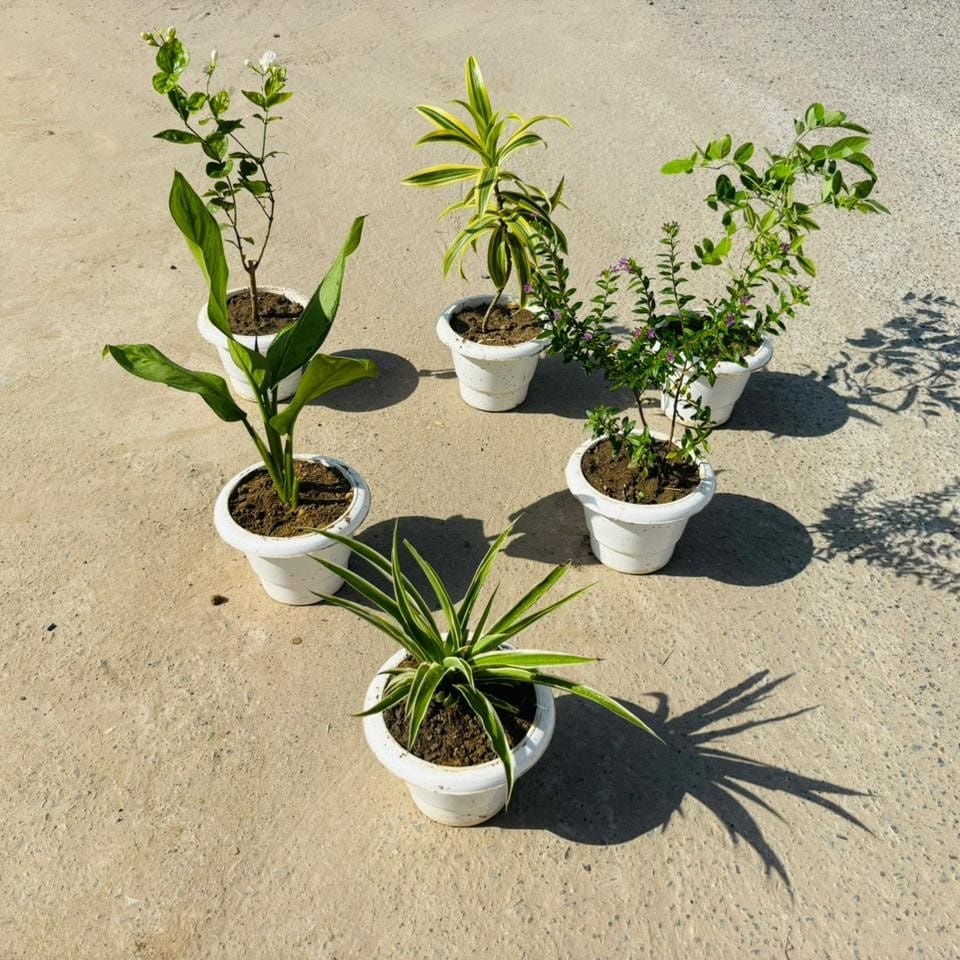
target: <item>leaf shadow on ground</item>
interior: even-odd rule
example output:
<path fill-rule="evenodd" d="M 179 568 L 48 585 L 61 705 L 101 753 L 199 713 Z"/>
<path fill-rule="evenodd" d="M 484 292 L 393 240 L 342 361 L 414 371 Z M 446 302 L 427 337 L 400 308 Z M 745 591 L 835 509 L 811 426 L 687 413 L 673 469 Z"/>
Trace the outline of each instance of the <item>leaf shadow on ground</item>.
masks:
<path fill-rule="evenodd" d="M 337 357 L 373 360 L 378 366 L 379 374 L 378 378 L 364 380 L 324 395 L 315 401 L 314 405 L 345 412 L 365 412 L 383 409 L 400 403 L 415 391 L 419 382 L 417 370 L 409 360 L 397 354 L 370 348 L 360 348 L 340 351 L 330 355 Z"/>
<path fill-rule="evenodd" d="M 701 513 L 691 518 L 670 562 L 654 576 L 702 577 L 737 586 L 761 586 L 782 582 L 799 574 L 809 563 L 813 555 L 813 540 L 804 525 L 789 513 L 772 503 L 740 494 L 718 493 Z M 600 564 L 592 555 L 581 506 L 567 490 L 551 494 L 512 515 L 515 536 L 505 547 L 506 554 L 552 564 L 568 560 L 577 565 Z"/>
<path fill-rule="evenodd" d="M 907 498 L 881 500 L 873 496 L 874 482 L 868 479 L 854 483 L 826 509 L 822 518 L 809 528 L 818 541 L 814 554 L 816 559 L 829 562 L 840 557 L 849 564 L 863 563 L 889 570 L 898 576 L 913 578 L 917 583 L 960 596 L 960 476 L 940 490 L 920 493 Z"/>
<path fill-rule="evenodd" d="M 867 414 L 871 409 L 893 414 L 915 409 L 926 423 L 947 413 L 960 413 L 960 305 L 945 294 L 908 292 L 902 299 L 903 310 L 878 328 L 867 328 L 860 337 L 849 339 L 839 358 L 819 377 L 824 385 L 837 387 L 852 416 L 878 422 Z"/>
<path fill-rule="evenodd" d="M 851 416 L 847 401 L 823 382 L 818 374 L 811 372 L 804 375 L 774 371 L 761 371 L 751 375 L 744 392 L 724 430 L 766 431 L 777 437 L 815 437 L 824 436 L 839 430 Z"/>
<path fill-rule="evenodd" d="M 646 694 L 655 704 L 652 711 L 621 700 L 663 739 L 663 744 L 604 710 L 573 695 L 558 697 L 556 738 L 561 739 L 519 783 L 509 809 L 490 823 L 504 829 L 542 829 L 581 844 L 612 845 L 625 843 L 654 830 L 666 831 L 674 815 L 683 816 L 685 802 L 695 799 L 723 824 L 734 844 L 745 843 L 763 862 L 767 874 L 776 873 L 789 888 L 790 880 L 783 860 L 766 839 L 756 815 L 760 810 L 783 821 L 781 813 L 758 790 L 795 798 L 815 805 L 869 834 L 871 830 L 834 798 L 871 795 L 717 747 L 717 742 L 768 724 L 786 721 L 816 708 L 808 707 L 773 716 L 748 719 L 744 716 L 768 699 L 790 676 L 768 679 L 769 671 L 760 671 L 689 711 L 672 715 L 667 693 Z M 728 719 L 732 723 L 716 730 L 709 727 Z"/>

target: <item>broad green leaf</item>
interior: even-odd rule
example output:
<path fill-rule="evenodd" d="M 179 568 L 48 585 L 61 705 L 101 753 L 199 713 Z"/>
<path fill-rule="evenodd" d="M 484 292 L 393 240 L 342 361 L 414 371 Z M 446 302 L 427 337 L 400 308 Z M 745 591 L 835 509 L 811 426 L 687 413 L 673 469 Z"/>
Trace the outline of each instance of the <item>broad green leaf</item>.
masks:
<path fill-rule="evenodd" d="M 870 138 L 862 136 L 856 137 L 844 137 L 827 146 L 827 155 L 832 159 L 843 159 L 862 152 L 870 144 Z"/>
<path fill-rule="evenodd" d="M 289 100 L 293 96 L 293 92 L 289 91 L 281 91 L 267 96 L 266 103 L 266 107 L 269 108 L 279 105 Z"/>
<path fill-rule="evenodd" d="M 257 91 L 242 90 L 240 93 L 256 106 L 262 109 L 267 109 L 266 99 L 263 94 Z"/>
<path fill-rule="evenodd" d="M 813 278 L 816 274 L 816 270 L 814 264 L 807 258 L 797 253 L 795 256 L 796 261 L 807 274 Z"/>
<path fill-rule="evenodd" d="M 483 168 L 474 165 L 454 164 L 440 164 L 423 169 L 404 178 L 401 182 L 415 186 L 428 187 L 470 179 L 476 177 L 481 173 Z"/>
<path fill-rule="evenodd" d="M 754 145 L 750 142 L 742 144 L 735 152 L 733 158 L 735 163 L 740 164 L 748 162 L 754 153 Z"/>
<path fill-rule="evenodd" d="M 232 359 L 243 372 L 256 393 L 262 393 L 268 370 L 267 360 L 261 353 L 231 338 L 228 342 L 228 349 Z"/>
<path fill-rule="evenodd" d="M 155 138 L 178 144 L 193 144 L 201 142 L 202 138 L 188 131 L 172 129 L 167 129 L 153 135 Z"/>
<path fill-rule="evenodd" d="M 367 359 L 358 359 L 317 354 L 307 365 L 296 391 L 287 408 L 281 413 L 270 419 L 270 425 L 282 435 L 290 434 L 303 406 L 333 390 L 350 385 L 361 380 L 377 377 L 379 372 L 375 363 Z"/>
<path fill-rule="evenodd" d="M 346 262 L 348 258 L 357 248 L 361 240 L 365 216 L 355 218 L 340 251 L 296 323 L 284 330 L 273 342 L 267 352 L 268 361 L 272 370 L 271 381 L 275 385 L 308 362 L 324 342 L 336 317 L 339 307 Z"/>
<path fill-rule="evenodd" d="M 695 163 L 695 159 L 691 157 L 685 157 L 670 161 L 663 165 L 660 170 L 661 174 L 673 175 L 680 173 L 689 173 L 694 169 Z"/>
<path fill-rule="evenodd" d="M 128 344 L 124 345 L 105 345 L 103 355 L 109 353 L 119 365 L 132 374 L 148 381 L 162 383 L 174 389 L 198 394 L 220 419 L 229 422 L 244 420 L 247 415 L 234 401 L 224 379 L 214 374 L 190 371 L 172 361 L 150 344 Z"/>
<path fill-rule="evenodd" d="M 175 37 L 167 40 L 159 46 L 155 59 L 156 66 L 167 74 L 178 74 L 183 72 L 189 64 L 190 60 L 188 52 L 180 40 Z"/>
<path fill-rule="evenodd" d="M 208 314 L 211 323 L 229 338 L 233 336 L 227 320 L 226 303 L 226 294 L 228 271 L 220 228 L 213 216 L 182 174 L 177 171 L 174 176 L 169 198 L 169 210 L 209 285 Z"/>
<path fill-rule="evenodd" d="M 209 103 L 211 110 L 216 117 L 228 110 L 230 105 L 230 97 L 228 91 L 222 90 L 210 98 Z"/>

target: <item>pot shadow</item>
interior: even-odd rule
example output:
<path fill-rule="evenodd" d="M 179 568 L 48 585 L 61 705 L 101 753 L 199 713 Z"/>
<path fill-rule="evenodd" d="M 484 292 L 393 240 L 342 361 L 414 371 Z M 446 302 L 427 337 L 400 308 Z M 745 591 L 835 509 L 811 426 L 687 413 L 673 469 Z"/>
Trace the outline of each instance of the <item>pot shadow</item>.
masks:
<path fill-rule="evenodd" d="M 871 495 L 874 488 L 873 480 L 856 482 L 827 508 L 822 518 L 809 528 L 820 540 L 813 556 L 827 562 L 840 557 L 850 564 L 861 562 L 890 570 L 897 576 L 913 578 L 917 583 L 960 596 L 960 476 L 939 491 L 925 492 L 900 500 L 879 500 Z"/>
<path fill-rule="evenodd" d="M 691 518 L 670 562 L 658 574 L 685 577 L 705 577 L 736 586 L 767 586 L 793 578 L 808 566 L 813 556 L 813 541 L 807 528 L 791 514 L 772 503 L 742 494 L 718 493 L 703 511 Z"/>
<path fill-rule="evenodd" d="M 845 400 L 822 381 L 814 371 L 804 375 L 770 371 L 760 371 L 751 375 L 730 419 L 721 429 L 753 431 L 766 431 L 776 436 L 807 437 L 825 436 L 841 428 L 851 416 L 875 422 L 864 414 L 850 410 Z"/>
<path fill-rule="evenodd" d="M 667 693 L 646 694 L 657 703 L 652 711 L 621 700 L 661 738 L 660 742 L 604 710 L 571 694 L 557 699 L 557 734 L 563 745 L 550 750 L 520 782 L 508 811 L 498 815 L 491 825 L 505 829 L 543 829 L 576 843 L 605 846 L 624 843 L 655 830 L 666 831 L 674 814 L 682 816 L 687 798 L 698 801 L 724 825 L 734 845 L 744 842 L 763 862 L 766 874 L 776 873 L 789 888 L 790 882 L 784 862 L 765 837 L 756 816 L 758 808 L 781 820 L 785 819 L 757 790 L 771 791 L 811 803 L 872 835 L 862 821 L 842 807 L 834 798 L 872 795 L 718 748 L 714 743 L 763 725 L 785 721 L 816 708 L 807 707 L 775 716 L 747 720 L 742 717 L 771 696 L 790 676 L 768 679 L 769 671 L 760 671 L 688 712 L 672 715 Z M 737 718 L 737 722 L 719 729 L 707 729 L 717 722 Z"/>
<path fill-rule="evenodd" d="M 924 422 L 947 413 L 960 413 L 960 391 L 957 384 L 960 371 L 960 306 L 948 296 L 941 294 L 908 292 L 902 299 L 903 311 L 878 328 L 867 328 L 859 338 L 850 338 L 836 361 L 820 377 L 828 385 L 836 384 L 851 411 L 869 408 L 896 414 L 916 407 Z"/>
<path fill-rule="evenodd" d="M 394 520 L 382 521 L 363 529 L 355 538 L 390 558 L 395 523 L 398 524 L 401 564 L 403 572 L 434 608 L 434 594 L 424 574 L 403 545 L 404 539 L 409 540 L 421 555 L 442 574 L 443 581 L 456 602 L 465 594 L 475 570 L 488 550 L 489 540 L 485 533 L 482 520 L 457 515 L 445 519 L 423 516 L 402 516 Z M 365 561 L 352 555 L 350 562 L 351 569 L 381 586 L 382 581 Z M 339 594 L 367 606 L 368 602 L 345 585 Z"/>
<path fill-rule="evenodd" d="M 363 380 L 327 394 L 314 401 L 310 404 L 344 412 L 367 412 L 386 408 L 401 402 L 416 390 L 419 380 L 417 369 L 405 358 L 396 354 L 375 349 L 362 348 L 338 351 L 331 356 L 373 360 L 378 366 L 379 374 L 377 378 Z"/>
<path fill-rule="evenodd" d="M 702 577 L 737 586 L 765 586 L 791 579 L 808 566 L 813 556 L 813 541 L 807 528 L 788 512 L 769 502 L 740 494 L 718 493 L 703 511 L 691 518 L 670 562 L 650 576 Z M 599 563 L 592 553 L 580 503 L 565 489 L 551 494 L 512 515 L 515 535 L 504 549 L 507 554 L 550 564 L 560 563 L 568 560 L 576 565 Z"/>
<path fill-rule="evenodd" d="M 590 375 L 585 374 L 580 366 L 571 362 L 565 363 L 558 356 L 545 356 L 539 362 L 526 399 L 514 412 L 526 414 L 549 414 L 568 419 L 585 419 L 587 411 L 601 404 L 629 408 L 635 405 L 632 395 L 626 390 L 612 391 L 600 371 Z"/>

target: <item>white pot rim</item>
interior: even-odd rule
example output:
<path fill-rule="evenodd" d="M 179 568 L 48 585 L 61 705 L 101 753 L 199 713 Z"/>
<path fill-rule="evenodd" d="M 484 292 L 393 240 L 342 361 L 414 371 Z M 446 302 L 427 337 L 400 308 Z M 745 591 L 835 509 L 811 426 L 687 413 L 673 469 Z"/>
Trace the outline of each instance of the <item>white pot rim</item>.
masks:
<path fill-rule="evenodd" d="M 248 475 L 264 467 L 260 461 L 242 470 L 224 485 L 214 504 L 214 522 L 218 533 L 227 544 L 243 552 L 270 558 L 289 558 L 322 551 L 336 543 L 322 533 L 311 533 L 290 537 L 272 537 L 255 534 L 236 523 L 229 512 L 229 498 L 236 485 Z M 316 454 L 295 455 L 295 460 L 317 462 L 335 468 L 344 474 L 353 488 L 353 499 L 347 512 L 327 529 L 334 533 L 348 536 L 362 524 L 370 508 L 370 490 L 363 478 L 347 464 L 335 458 Z"/>
<path fill-rule="evenodd" d="M 363 717 L 364 733 L 369 746 L 381 764 L 405 782 L 455 795 L 475 793 L 496 788 L 505 784 L 505 771 L 499 759 L 467 767 L 444 766 L 429 762 L 415 756 L 400 745 L 389 732 L 382 713 Z M 513 748 L 515 763 L 515 780 L 527 772 L 546 749 L 552 737 L 555 709 L 552 690 L 544 685 L 534 684 L 538 707 L 533 723 L 523 740 Z M 386 661 L 370 683 L 364 701 L 364 711 L 378 702 L 388 679 L 382 672 L 398 665 L 409 654 L 402 648 Z"/>
<path fill-rule="evenodd" d="M 588 449 L 606 438 L 592 438 L 579 445 L 568 460 L 565 472 L 566 482 L 572 494 L 586 507 L 614 520 L 643 524 L 659 524 L 689 518 L 704 509 L 716 491 L 716 475 L 707 460 L 699 460 L 700 482 L 697 488 L 685 496 L 669 503 L 657 504 L 643 504 L 629 503 L 609 497 L 594 488 L 585 477 L 581 468 L 582 457 Z M 669 436 L 659 431 L 650 430 L 651 436 L 665 442 Z"/>
<path fill-rule="evenodd" d="M 753 352 L 744 356 L 746 366 L 730 361 L 720 361 L 714 369 L 718 376 L 742 375 L 755 372 L 768 364 L 773 356 L 773 346 L 771 338 L 764 336 L 761 345 Z"/>
<path fill-rule="evenodd" d="M 200 308 L 197 319 L 197 327 L 203 339 L 219 348 L 228 349 L 229 338 L 209 320 L 206 301 Z M 235 340 L 251 349 L 259 348 L 260 352 L 264 352 L 279 333 L 259 335 L 234 335 Z M 258 286 L 258 291 L 282 295 L 305 308 L 309 302 L 309 298 L 290 288 L 274 286 Z M 226 298 L 245 292 L 247 287 L 227 289 Z"/>
<path fill-rule="evenodd" d="M 460 310 L 488 304 L 492 298 L 492 294 L 481 294 L 462 298 L 449 305 L 442 313 L 437 321 L 436 330 L 438 337 L 446 346 L 474 360 L 488 361 L 507 360 L 536 356 L 544 351 L 547 346 L 546 340 L 536 339 L 513 345 L 498 345 L 480 344 L 462 337 L 452 329 L 451 320 Z M 507 304 L 516 303 L 516 297 L 503 297 L 501 301 Z M 531 308 L 532 312 L 537 313 L 535 309 Z"/>

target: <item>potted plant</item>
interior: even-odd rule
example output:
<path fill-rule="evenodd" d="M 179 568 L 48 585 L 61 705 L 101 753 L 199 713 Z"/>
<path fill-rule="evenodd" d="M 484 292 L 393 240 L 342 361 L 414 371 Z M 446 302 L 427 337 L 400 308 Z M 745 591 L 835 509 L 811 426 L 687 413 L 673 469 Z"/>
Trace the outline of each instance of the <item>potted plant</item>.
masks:
<path fill-rule="evenodd" d="M 272 598 L 291 604 L 316 603 L 316 592 L 333 593 L 343 581 L 328 575 L 309 558 L 325 550 L 344 560 L 349 552 L 317 529 L 348 534 L 359 528 L 369 509 L 370 493 L 362 478 L 347 465 L 331 457 L 294 454 L 293 437 L 295 422 L 306 404 L 335 389 L 378 374 L 371 360 L 327 356 L 316 352 L 338 311 L 346 261 L 362 239 L 363 217 L 354 220 L 342 249 L 298 319 L 276 336 L 264 352 L 246 345 L 233 334 L 226 320 L 226 265 L 220 227 L 201 199 L 179 172 L 174 175 L 169 208 L 209 284 L 209 316 L 225 336 L 231 359 L 243 373 L 262 420 L 262 432 L 252 425 L 247 411 L 235 402 L 223 378 L 211 373 L 195 372 L 178 365 L 150 344 L 107 345 L 104 349 L 125 369 L 138 377 L 199 395 L 221 420 L 241 423 L 255 444 L 262 461 L 234 476 L 215 501 L 215 524 L 223 540 L 244 552 Z M 288 407 L 279 410 L 279 385 L 301 366 L 305 369 Z"/>
<path fill-rule="evenodd" d="M 456 144 L 476 155 L 475 163 L 446 163 L 425 168 L 406 177 L 403 182 L 420 187 L 435 187 L 469 180 L 471 185 L 464 196 L 443 209 L 440 218 L 459 210 L 470 211 L 469 220 L 447 248 L 442 263 L 444 277 L 457 262 L 462 277 L 465 253 L 486 239 L 486 266 L 496 292 L 459 300 L 443 311 L 437 323 L 438 336 L 451 350 L 463 400 L 475 408 L 488 411 L 507 411 L 523 402 L 545 344 L 537 338 L 541 330 L 536 317 L 526 307 L 535 260 L 535 239 L 547 234 L 560 249 L 565 249 L 565 236 L 552 220 L 553 211 L 561 202 L 563 179 L 550 195 L 509 170 L 505 164 L 519 150 L 545 141 L 532 128 L 543 120 L 556 120 L 569 126 L 569 121 L 558 115 L 537 115 L 527 120 L 512 112 L 505 117 L 493 110 L 476 58 L 469 56 L 465 67 L 467 101 L 455 101 L 469 113 L 467 123 L 440 107 L 420 105 L 415 108 L 434 128 L 418 140 L 416 145 L 437 142 Z M 515 272 L 519 286 L 518 297 L 505 298 L 503 293 Z M 508 121 L 517 124 L 512 131 L 505 130 Z"/>
<path fill-rule="evenodd" d="M 372 608 L 342 597 L 328 596 L 323 599 L 351 611 L 395 641 L 400 649 L 384 664 L 367 691 L 362 714 L 367 741 L 382 765 L 406 782 L 416 805 L 430 818 L 448 825 L 462 826 L 484 822 L 509 803 L 515 781 L 539 759 L 552 738 L 555 718 L 551 689 L 564 690 L 593 701 L 647 732 L 652 732 L 634 714 L 609 697 L 589 687 L 543 672 L 543 668 L 590 662 L 592 658 L 563 653 L 513 648 L 507 644 L 530 626 L 587 589 L 583 588 L 533 612 L 529 612 L 566 573 L 569 565 L 558 566 L 499 618 L 492 617 L 494 588 L 476 618 L 482 592 L 496 558 L 513 528 L 508 527 L 494 542 L 476 570 L 460 604 L 455 605 L 437 570 L 406 540 L 404 545 L 429 582 L 444 616 L 445 630 L 431 611 L 431 606 L 401 570 L 396 527 L 389 559 L 361 542 L 337 534 L 334 538 L 364 560 L 385 582 L 386 590 L 344 566 L 320 557 L 320 564 L 345 579 Z"/>
<path fill-rule="evenodd" d="M 273 111 L 294 95 L 286 87 L 286 70 L 276 62 L 276 54 L 267 50 L 258 62 L 244 61 L 255 78 L 255 89 L 240 92 L 256 110 L 248 120 L 229 116 L 232 104 L 229 92 L 212 85 L 219 61 L 215 49 L 203 69 L 204 87 L 190 92 L 181 82 L 191 57 L 173 27 L 165 33 L 143 33 L 140 37 L 155 50 L 157 71 L 152 80 L 154 89 L 169 100 L 180 121 L 180 128 L 162 130 L 154 136 L 171 143 L 200 146 L 206 160 L 205 172 L 210 184 L 202 195 L 219 218 L 226 242 L 236 251 L 247 285 L 226 290 L 226 317 L 212 315 L 210 302 L 200 307 L 196 324 L 203 338 L 216 348 L 234 392 L 248 401 L 257 399 L 244 373 L 231 354 L 230 339 L 265 355 L 280 332 L 298 319 L 307 304 L 307 296 L 285 287 L 260 285 L 257 274 L 268 246 L 276 214 L 276 186 L 269 171 L 277 151 L 268 149 L 268 134 L 282 118 Z M 296 368 L 277 385 L 278 399 L 286 400 L 295 394 L 303 368 Z M 261 220 L 262 232 L 259 242 L 252 235 L 251 220 Z"/>
<path fill-rule="evenodd" d="M 811 232 L 820 229 L 813 216 L 823 207 L 867 213 L 888 212 L 885 206 L 870 197 L 877 179 L 872 160 L 865 152 L 870 142 L 869 130 L 848 120 L 846 114 L 814 102 L 794 124 L 794 139 L 784 154 L 766 150 L 766 160 L 754 166 L 755 147 L 749 141 L 735 147 L 729 134 L 662 166 L 663 174 L 691 173 L 697 167 L 717 171 L 714 189 L 705 200 L 710 209 L 721 213 L 722 236 L 694 244 L 690 268 L 719 267 L 725 274 L 724 292 L 656 320 L 659 338 L 670 341 L 678 353 L 699 359 L 684 373 L 715 426 L 727 421 L 751 374 L 766 365 L 773 355 L 771 338 L 785 328 L 785 319 L 794 317 L 799 306 L 809 304 L 809 288 L 798 281 L 801 272 L 813 278 L 817 270 L 804 245 Z M 811 142 L 829 129 L 853 132 L 829 142 Z M 667 388 L 661 395 L 662 410 L 668 415 L 673 413 L 674 392 Z M 695 409 L 681 402 L 679 417 L 689 423 Z M 862 177 L 855 182 L 846 181 L 851 171 Z"/>

